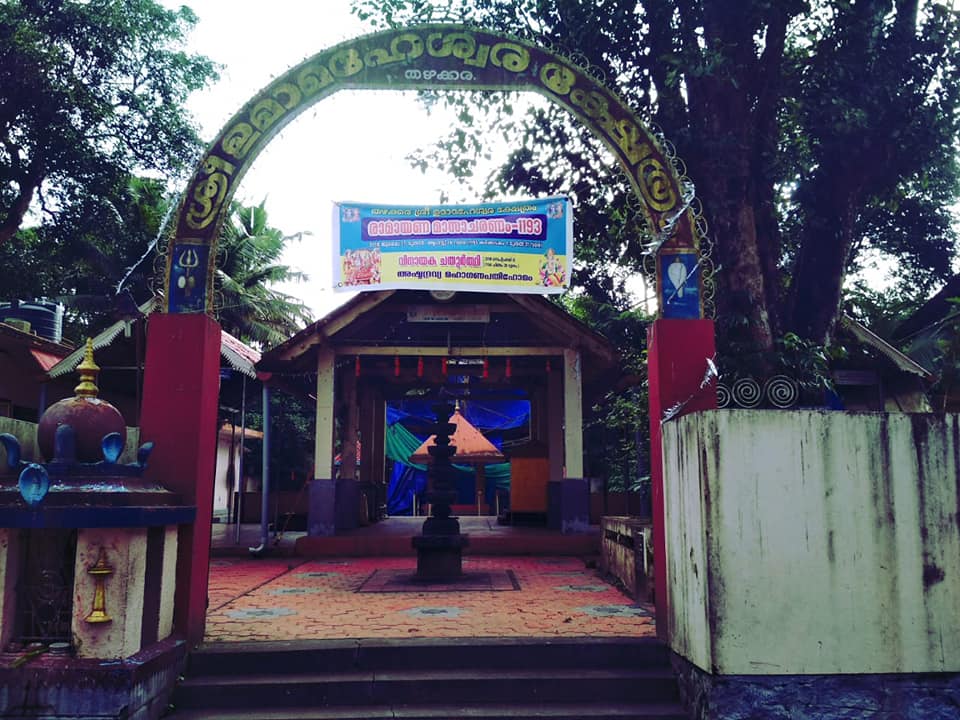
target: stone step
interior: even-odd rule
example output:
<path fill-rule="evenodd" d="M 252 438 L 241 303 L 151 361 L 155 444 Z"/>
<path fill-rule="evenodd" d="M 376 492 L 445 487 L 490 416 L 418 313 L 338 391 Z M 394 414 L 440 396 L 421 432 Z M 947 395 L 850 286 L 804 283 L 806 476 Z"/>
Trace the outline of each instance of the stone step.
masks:
<path fill-rule="evenodd" d="M 402 671 L 247 675 L 243 676 L 209 676 L 185 679 L 177 689 L 175 703 L 191 707 L 215 706 L 221 708 L 306 706 L 314 704 L 324 706 L 346 705 L 419 704 L 427 700 L 437 703 L 481 703 L 494 701 L 510 703 L 531 703 L 583 702 L 595 699 L 618 702 L 669 702 L 678 700 L 675 678 L 669 670 L 565 669 L 504 671 L 491 669 Z"/>
<path fill-rule="evenodd" d="M 644 668 L 669 667 L 667 648 L 654 638 L 519 638 L 513 639 L 489 638 L 483 639 L 328 640 L 277 642 L 241 642 L 207 644 L 190 655 L 189 675 L 224 674 L 239 675 L 251 673 L 327 672 L 334 673 L 343 671 L 440 668 L 449 669 L 490 667 L 502 670 L 529 668 L 564 668 L 587 667 L 598 669 L 616 667 Z"/>
<path fill-rule="evenodd" d="M 174 691 L 172 720 L 232 719 L 295 720 L 415 719 L 466 718 L 477 720 L 539 718 L 594 720 L 633 718 L 640 720 L 683 720 L 678 688 L 665 646 L 654 638 L 472 638 L 464 639 L 338 640 L 207 644 L 192 654 L 186 676 Z"/>
<path fill-rule="evenodd" d="M 463 718 L 469 720 L 592 720 L 687 720 L 687 716 L 676 703 L 652 703 L 636 704 L 598 702 L 540 705 L 466 704 L 430 705 L 391 705 L 323 708 L 311 707 L 288 708 L 269 710 L 225 710 L 221 709 L 177 710 L 169 720 L 449 720 Z"/>

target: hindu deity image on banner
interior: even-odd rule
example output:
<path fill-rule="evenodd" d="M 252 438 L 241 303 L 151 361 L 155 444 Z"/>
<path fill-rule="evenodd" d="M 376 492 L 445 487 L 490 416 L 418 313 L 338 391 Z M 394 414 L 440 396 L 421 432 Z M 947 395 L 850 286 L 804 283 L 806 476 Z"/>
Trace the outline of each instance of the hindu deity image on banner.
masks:
<path fill-rule="evenodd" d="M 505 203 L 468 205 L 406 206 L 335 202 L 333 213 L 333 247 L 334 289 L 342 291 L 366 289 L 432 289 L 535 293 L 562 293 L 569 287 L 573 240 L 572 208 L 568 197 L 552 197 Z"/>

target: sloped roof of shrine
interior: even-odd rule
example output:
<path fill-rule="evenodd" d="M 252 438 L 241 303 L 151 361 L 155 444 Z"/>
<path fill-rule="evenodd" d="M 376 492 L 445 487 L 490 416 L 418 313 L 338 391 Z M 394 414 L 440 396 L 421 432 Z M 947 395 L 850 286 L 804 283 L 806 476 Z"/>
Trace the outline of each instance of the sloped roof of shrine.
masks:
<path fill-rule="evenodd" d="M 592 372 L 608 370 L 616 365 L 617 353 L 612 343 L 545 297 L 537 295 L 459 292 L 447 301 L 436 300 L 426 291 L 381 290 L 362 293 L 263 355 L 258 369 L 277 372 L 316 371 L 315 356 L 319 348 L 330 348 L 342 355 L 375 353 L 382 354 L 442 354 L 443 348 L 452 357 L 495 355 L 508 357 L 515 348 L 516 355 L 533 354 L 547 355 L 551 350 L 574 349 L 581 353 L 584 367 Z"/>

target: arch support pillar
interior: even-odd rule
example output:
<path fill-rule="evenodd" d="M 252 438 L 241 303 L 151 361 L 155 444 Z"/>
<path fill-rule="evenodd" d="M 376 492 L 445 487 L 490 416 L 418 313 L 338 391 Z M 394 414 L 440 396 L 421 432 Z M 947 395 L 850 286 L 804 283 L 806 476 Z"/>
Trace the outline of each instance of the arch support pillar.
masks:
<path fill-rule="evenodd" d="M 184 504 L 196 505 L 197 510 L 195 523 L 179 527 L 174 618 L 175 630 L 192 645 L 202 642 L 205 627 L 217 435 L 221 330 L 218 323 L 204 314 L 157 314 L 149 317 L 141 421 L 141 439 L 156 443 L 144 476 L 180 494 Z"/>
<path fill-rule="evenodd" d="M 668 608 L 670 600 L 667 585 L 665 515 L 661 421 L 665 411 L 679 403 L 685 403 L 677 416 L 701 410 L 716 409 L 717 403 L 713 387 L 700 390 L 707 367 L 706 360 L 715 357 L 714 324 L 712 320 L 681 320 L 660 318 L 648 328 L 648 365 L 650 432 L 650 459 L 653 526 L 654 574 L 657 635 L 662 639 L 667 639 Z"/>

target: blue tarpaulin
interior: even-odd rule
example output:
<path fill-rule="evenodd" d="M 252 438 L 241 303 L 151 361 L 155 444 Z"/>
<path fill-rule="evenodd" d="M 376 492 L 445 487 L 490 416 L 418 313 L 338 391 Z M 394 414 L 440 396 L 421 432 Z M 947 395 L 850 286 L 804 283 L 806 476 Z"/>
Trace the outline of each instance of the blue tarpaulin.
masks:
<path fill-rule="evenodd" d="M 420 425 L 431 424 L 436 420 L 432 402 L 419 399 L 404 399 L 387 405 L 386 457 L 394 463 L 388 486 L 388 514 L 393 515 L 410 515 L 416 497 L 421 496 L 426 487 L 426 466 L 410 464 L 408 458 L 426 438 L 413 433 L 404 426 L 404 421 L 414 421 Z M 460 409 L 465 418 L 486 436 L 498 449 L 502 449 L 502 431 L 523 427 L 529 420 L 530 405 L 528 400 L 472 400 L 462 403 Z M 509 462 L 485 465 L 485 502 L 493 506 L 497 489 L 508 489 L 510 484 Z M 472 504 L 476 502 L 475 489 L 475 472 L 473 467 L 455 464 L 457 495 L 457 504 Z"/>

